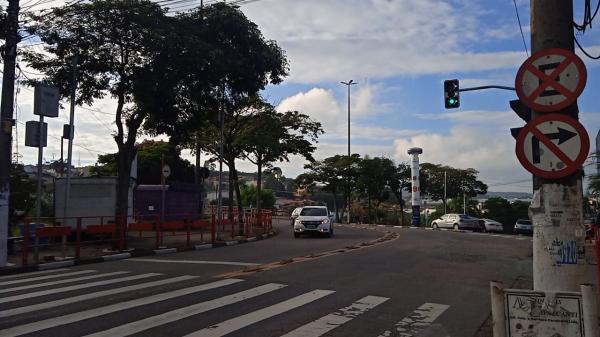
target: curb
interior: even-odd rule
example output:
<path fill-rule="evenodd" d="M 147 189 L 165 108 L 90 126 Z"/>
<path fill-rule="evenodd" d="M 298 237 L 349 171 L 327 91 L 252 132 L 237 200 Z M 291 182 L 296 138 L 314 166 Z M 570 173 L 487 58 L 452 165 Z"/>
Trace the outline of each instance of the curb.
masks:
<path fill-rule="evenodd" d="M 5 269 L 0 269 L 0 276 L 6 275 L 17 274 L 35 271 L 40 271 L 52 269 L 104 262 L 121 260 L 138 257 L 142 257 L 156 255 L 162 255 L 190 251 L 194 251 L 218 248 L 258 241 L 273 237 L 279 233 L 275 232 L 269 232 L 271 233 L 259 235 L 245 239 L 220 242 L 213 244 L 206 244 L 196 245 L 189 247 L 168 248 L 153 250 L 140 250 L 124 253 L 111 254 L 87 259 L 71 260 L 52 262 L 35 265 L 29 265 L 25 267 L 9 267 Z"/>

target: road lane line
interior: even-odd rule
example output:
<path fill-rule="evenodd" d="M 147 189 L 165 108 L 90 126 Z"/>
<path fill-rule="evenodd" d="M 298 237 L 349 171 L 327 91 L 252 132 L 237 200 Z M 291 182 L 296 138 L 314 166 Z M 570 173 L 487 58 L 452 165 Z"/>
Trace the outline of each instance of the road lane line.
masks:
<path fill-rule="evenodd" d="M 54 281 L 33 284 L 8 288 L 0 289 L 0 293 L 3 293 L 16 291 L 42 287 L 74 282 L 106 277 L 125 274 L 130 272 L 124 271 L 115 272 L 100 274 L 91 275 L 82 277 L 72 278 Z"/>
<path fill-rule="evenodd" d="M 91 287 L 111 284 L 128 281 L 151 277 L 163 275 L 159 273 L 146 273 L 148 274 L 143 274 L 114 279 L 99 281 L 95 282 L 64 287 L 28 293 L 2 298 L 0 298 L 0 303 L 4 303 L 14 301 L 53 294 L 87 288 Z"/>
<path fill-rule="evenodd" d="M 26 324 L 9 328 L 4 330 L 0 330 L 0 336 L 5 337 L 12 337 L 31 333 L 63 325 L 120 311 L 158 302 L 178 297 L 229 285 L 244 281 L 239 279 L 227 279 L 214 282 L 163 293 L 128 301 L 65 315 Z"/>
<path fill-rule="evenodd" d="M 220 337 L 243 328 L 264 320 L 302 306 L 317 300 L 335 292 L 328 290 L 315 290 L 310 292 L 250 313 L 230 319 L 201 330 L 196 331 L 185 336 L 186 337 Z"/>
<path fill-rule="evenodd" d="M 191 260 L 176 260 L 154 259 L 137 258 L 133 259 L 126 260 L 129 262 L 133 261 L 138 262 L 144 262 L 167 263 L 172 263 L 195 264 L 206 264 L 223 265 L 246 266 L 256 266 L 256 263 L 233 262 L 227 261 L 213 261 Z"/>
<path fill-rule="evenodd" d="M 124 337 L 166 324 L 222 307 L 255 297 L 286 287 L 286 285 L 272 283 L 240 292 L 212 300 L 199 303 L 157 315 L 133 322 L 85 336 L 86 337 Z"/>
<path fill-rule="evenodd" d="M 409 337 L 417 336 L 419 332 L 423 330 L 429 326 L 443 313 L 450 307 L 449 305 L 432 303 L 425 303 L 409 315 L 394 325 L 394 334 L 391 330 L 386 331 L 377 337 L 386 337 L 400 335 L 398 336 Z"/>
<path fill-rule="evenodd" d="M 185 275 L 182 276 L 155 281 L 138 284 L 129 286 L 91 293 L 73 297 L 26 306 L 0 311 L 0 318 L 13 316 L 18 314 L 27 313 L 39 310 L 57 307 L 63 305 L 106 296 L 144 289 L 146 288 L 170 284 L 196 278 L 199 276 L 193 276 Z"/>
<path fill-rule="evenodd" d="M 50 275 L 35 277 L 31 278 L 27 278 L 2 282 L 0 282 L 0 286 L 23 283 L 45 280 L 54 278 L 74 276 L 79 275 L 92 273 L 98 271 L 94 270 L 82 270 L 84 271 L 80 271 L 69 273 Z"/>
<path fill-rule="evenodd" d="M 12 275 L 0 276 L 0 280 L 11 279 L 22 277 L 26 277 L 27 278 L 22 278 L 18 280 L 27 280 L 29 276 L 41 275 L 63 271 L 69 271 L 73 269 L 65 268 L 61 268 L 63 269 L 55 269 L 32 272 L 14 274 Z"/>
<path fill-rule="evenodd" d="M 350 321 L 360 315 L 389 300 L 390 298 L 373 296 L 366 296 L 348 306 L 298 328 L 282 336 L 283 337 L 318 337 Z"/>

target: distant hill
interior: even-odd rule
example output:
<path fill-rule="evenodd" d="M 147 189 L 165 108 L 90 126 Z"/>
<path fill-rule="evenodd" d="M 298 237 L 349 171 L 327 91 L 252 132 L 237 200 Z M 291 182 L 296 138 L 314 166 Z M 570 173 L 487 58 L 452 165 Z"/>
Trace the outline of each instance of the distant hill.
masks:
<path fill-rule="evenodd" d="M 517 192 L 488 192 L 487 194 L 483 195 L 478 195 L 477 198 L 482 199 L 486 199 L 494 197 L 500 197 L 506 199 L 529 199 L 533 198 L 531 193 Z"/>

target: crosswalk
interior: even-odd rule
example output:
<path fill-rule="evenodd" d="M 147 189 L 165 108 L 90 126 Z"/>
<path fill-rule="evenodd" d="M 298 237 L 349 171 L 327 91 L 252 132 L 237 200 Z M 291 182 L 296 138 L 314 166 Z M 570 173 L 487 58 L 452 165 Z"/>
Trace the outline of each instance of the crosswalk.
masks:
<path fill-rule="evenodd" d="M 285 324 L 285 329 L 277 330 L 276 337 L 316 337 L 344 331 L 343 336 L 351 334 L 352 330 L 343 330 L 344 326 L 367 321 L 378 315 L 375 311 L 388 312 L 392 307 L 387 305 L 401 299 L 370 295 L 347 299 L 336 295 L 336 291 L 331 289 L 313 289 L 277 283 L 253 284 L 242 279 L 200 280 L 199 276 L 187 275 L 171 276 L 160 273 L 137 274 L 129 271 L 99 272 L 95 270 L 75 270 L 65 268 L 26 274 L 0 277 L 0 336 L 82 336 L 91 337 L 156 336 L 217 337 L 232 334 L 242 334 L 286 319 L 286 313 L 294 313 L 310 307 L 301 317 L 302 323 Z M 388 326 L 378 326 L 371 336 L 391 336 L 393 332 L 402 334 L 393 336 L 415 337 L 446 312 L 450 306 L 442 304 L 426 303 L 415 309 L 400 313 L 396 320 L 388 322 Z M 167 334 L 164 329 L 186 327 L 172 330 Z M 272 334 L 254 334 L 262 336 L 276 335 Z M 331 310 L 333 303 L 338 309 Z"/>

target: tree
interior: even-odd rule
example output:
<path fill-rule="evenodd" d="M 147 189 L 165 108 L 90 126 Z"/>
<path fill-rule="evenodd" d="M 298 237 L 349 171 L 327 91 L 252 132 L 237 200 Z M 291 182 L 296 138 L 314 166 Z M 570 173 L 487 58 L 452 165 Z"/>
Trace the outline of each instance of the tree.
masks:
<path fill-rule="evenodd" d="M 347 203 L 349 190 L 348 189 L 348 181 L 352 187 L 356 185 L 360 174 L 359 167 L 361 159 L 358 154 L 353 154 L 351 157 L 338 155 L 326 158 L 324 160 L 312 162 L 303 167 L 309 171 L 296 177 L 296 184 L 300 186 L 305 186 L 311 188 L 317 185 L 322 185 L 322 190 L 332 193 L 334 202 L 334 207 L 336 214 L 336 219 L 340 221 L 339 208 L 337 204 L 337 197 L 340 192 L 345 195 L 345 203 Z"/>
<path fill-rule="evenodd" d="M 588 189 L 591 194 L 600 194 L 600 175 L 596 174 L 591 176 L 589 182 Z"/>
<path fill-rule="evenodd" d="M 484 202 L 483 208 L 484 212 L 483 216 L 500 222 L 504 227 L 504 231 L 509 233 L 513 230 L 515 222 L 519 219 L 528 219 L 528 215 L 529 203 L 523 201 L 517 200 L 512 203 L 505 199 L 498 197 L 490 198 Z"/>
<path fill-rule="evenodd" d="M 180 149 L 170 142 L 146 140 L 136 145 L 137 158 L 137 184 L 161 184 L 161 168 L 162 156 L 164 156 L 164 163 L 169 165 L 171 169 L 170 181 L 175 181 L 191 183 L 194 181 L 194 170 L 190 162 L 180 157 L 181 152 Z M 117 174 L 118 153 L 111 154 L 99 155 L 98 162 L 101 166 L 92 167 L 91 173 L 94 174 L 108 176 L 113 176 Z"/>
<path fill-rule="evenodd" d="M 35 206 L 35 198 L 34 196 L 36 189 L 35 181 L 31 180 L 25 171 L 23 165 L 19 164 L 13 164 L 10 174 L 10 179 L 11 191 L 9 203 L 9 214 L 12 225 L 22 220 Z"/>
<path fill-rule="evenodd" d="M 155 111 L 145 100 L 157 100 L 157 94 L 164 98 L 159 101 L 171 102 L 169 90 L 151 90 L 161 86 L 152 75 L 158 73 L 169 73 L 168 69 L 164 69 L 165 63 L 156 62 L 163 49 L 176 35 L 170 28 L 171 19 L 165 15 L 165 11 L 159 4 L 146 0 L 115 0 L 113 1 L 94 1 L 87 3 L 78 2 L 54 9 L 48 13 L 33 16 L 34 22 L 29 28 L 29 32 L 38 36 L 45 45 L 45 54 L 26 54 L 26 59 L 33 68 L 46 74 L 46 81 L 59 87 L 62 97 L 68 96 L 73 83 L 71 61 L 77 58 L 77 104 L 91 104 L 96 100 L 109 95 L 116 100 L 115 116 L 116 134 L 113 135 L 118 148 L 118 186 L 116 216 L 128 214 L 128 192 L 130 184 L 130 170 L 135 154 L 135 145 L 138 131 L 144 120 Z"/>
<path fill-rule="evenodd" d="M 466 169 L 459 169 L 447 166 L 443 166 L 439 164 L 423 163 L 420 166 L 420 185 L 422 193 L 427 195 L 433 200 L 442 200 L 445 206 L 447 201 L 444 197 L 444 173 L 446 173 L 446 194 L 447 198 L 462 198 L 464 193 L 468 197 L 474 197 L 480 194 L 485 194 L 487 191 L 487 185 L 477 179 L 478 171 L 472 168 Z"/>
<path fill-rule="evenodd" d="M 398 164 L 394 173 L 390 178 L 388 184 L 392 192 L 398 201 L 400 206 L 401 224 L 404 225 L 404 207 L 403 190 L 406 189 L 410 190 L 412 185 L 411 172 L 410 166 L 406 162 Z"/>
<path fill-rule="evenodd" d="M 246 145 L 245 152 L 245 157 L 257 166 L 257 191 L 256 207 L 261 208 L 261 193 L 263 168 L 270 168 L 272 163 L 278 161 L 289 161 L 289 155 L 300 155 L 309 161 L 314 161 L 312 154 L 316 149 L 312 142 L 315 142 L 318 136 L 323 133 L 320 123 L 314 121 L 308 116 L 295 111 L 289 111 L 282 113 L 276 112 L 274 107 L 270 104 L 263 102 L 259 113 L 253 116 L 244 130 L 241 141 Z"/>
<path fill-rule="evenodd" d="M 243 206 L 249 207 L 249 206 L 253 205 L 254 201 L 258 199 L 256 195 L 258 192 L 257 187 L 245 185 L 241 187 L 241 198 Z M 263 189 L 261 192 L 261 199 L 263 203 L 263 208 L 270 209 L 274 207 L 275 203 L 275 196 L 272 190 L 268 189 Z"/>
<path fill-rule="evenodd" d="M 395 189 L 399 187 L 399 183 L 394 181 L 397 177 L 398 172 L 395 164 L 391 159 L 383 157 L 377 157 L 371 158 L 367 156 L 360 161 L 359 166 L 359 176 L 357 186 L 359 193 L 367 197 L 369 212 L 369 217 L 371 217 L 372 211 L 372 203 L 375 207 L 375 218 L 377 223 L 379 223 L 379 207 L 381 203 L 389 199 L 390 195 L 390 183 L 394 185 Z"/>

